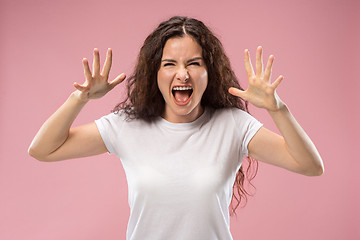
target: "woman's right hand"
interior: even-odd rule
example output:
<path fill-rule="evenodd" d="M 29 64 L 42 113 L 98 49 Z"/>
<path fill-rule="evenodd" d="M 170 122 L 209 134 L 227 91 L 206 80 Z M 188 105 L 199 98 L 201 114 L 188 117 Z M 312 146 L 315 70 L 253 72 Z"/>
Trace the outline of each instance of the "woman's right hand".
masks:
<path fill-rule="evenodd" d="M 80 100 L 86 102 L 91 99 L 101 98 L 103 96 L 126 78 L 126 75 L 123 73 L 119 75 L 112 81 L 108 83 L 108 78 L 112 62 L 112 51 L 109 47 L 106 58 L 101 74 L 100 71 L 100 61 L 99 50 L 95 48 L 94 50 L 93 69 L 93 73 L 91 73 L 88 62 L 86 58 L 83 59 L 84 74 L 86 79 L 84 83 L 81 85 L 75 82 L 73 85 L 77 89 L 76 94 Z"/>

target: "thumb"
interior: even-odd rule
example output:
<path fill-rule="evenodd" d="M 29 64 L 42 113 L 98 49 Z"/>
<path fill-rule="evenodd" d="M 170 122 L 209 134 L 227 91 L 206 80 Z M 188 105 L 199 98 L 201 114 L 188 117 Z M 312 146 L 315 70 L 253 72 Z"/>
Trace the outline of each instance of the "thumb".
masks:
<path fill-rule="evenodd" d="M 125 73 L 121 73 L 123 74 L 118 75 L 114 80 L 109 83 L 109 84 L 111 87 L 112 88 L 113 88 L 124 80 L 126 77 Z"/>
<path fill-rule="evenodd" d="M 243 91 L 239 89 L 232 87 L 230 87 L 228 91 L 231 94 L 238 97 L 242 98 L 242 99 L 246 100 L 246 96 L 245 91 Z"/>
<path fill-rule="evenodd" d="M 81 85 L 76 82 L 74 82 L 73 85 L 77 90 L 82 91 L 86 90 L 87 87 L 83 85 Z"/>

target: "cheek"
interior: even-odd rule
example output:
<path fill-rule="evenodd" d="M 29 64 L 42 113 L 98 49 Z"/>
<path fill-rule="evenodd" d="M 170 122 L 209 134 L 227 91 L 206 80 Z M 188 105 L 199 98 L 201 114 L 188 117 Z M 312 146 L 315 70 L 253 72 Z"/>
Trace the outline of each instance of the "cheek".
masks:
<path fill-rule="evenodd" d="M 169 81 L 167 79 L 166 74 L 165 74 L 161 71 L 159 71 L 157 75 L 157 84 L 159 89 L 163 95 L 167 93 L 168 93 L 169 89 Z"/>
<path fill-rule="evenodd" d="M 208 76 L 207 71 L 205 71 L 201 73 L 199 77 L 200 82 L 200 86 L 203 93 L 204 92 L 207 86 L 208 82 Z"/>

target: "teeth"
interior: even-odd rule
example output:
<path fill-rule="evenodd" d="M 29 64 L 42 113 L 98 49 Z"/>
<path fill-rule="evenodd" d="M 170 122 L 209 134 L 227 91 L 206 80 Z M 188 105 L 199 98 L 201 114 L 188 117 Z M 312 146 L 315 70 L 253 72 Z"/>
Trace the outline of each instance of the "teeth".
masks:
<path fill-rule="evenodd" d="M 173 90 L 192 90 L 192 87 L 185 86 L 183 87 L 174 87 Z"/>

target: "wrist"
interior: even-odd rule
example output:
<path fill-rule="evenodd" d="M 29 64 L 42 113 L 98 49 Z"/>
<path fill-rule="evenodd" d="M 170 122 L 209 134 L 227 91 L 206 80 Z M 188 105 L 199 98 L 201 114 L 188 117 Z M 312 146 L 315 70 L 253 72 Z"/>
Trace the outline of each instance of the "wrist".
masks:
<path fill-rule="evenodd" d="M 289 112 L 288 106 L 283 102 L 282 101 L 278 104 L 278 108 L 275 110 L 268 110 L 268 113 L 272 116 L 280 114 L 285 114 L 283 113 Z"/>
<path fill-rule="evenodd" d="M 84 93 L 78 90 L 74 90 L 76 91 L 72 92 L 69 98 L 70 98 L 75 101 L 79 104 L 83 104 L 85 105 L 89 100 L 88 98 L 84 97 Z"/>

